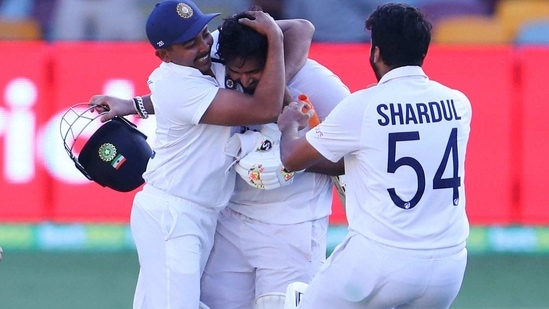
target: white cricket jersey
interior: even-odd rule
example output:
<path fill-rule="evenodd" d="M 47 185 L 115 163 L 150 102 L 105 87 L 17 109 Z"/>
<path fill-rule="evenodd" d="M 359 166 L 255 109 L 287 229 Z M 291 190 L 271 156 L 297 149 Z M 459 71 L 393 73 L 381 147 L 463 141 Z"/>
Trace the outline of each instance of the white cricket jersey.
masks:
<path fill-rule="evenodd" d="M 266 223 L 279 224 L 290 224 L 303 222 L 325 217 L 331 213 L 332 199 L 332 182 L 329 176 L 315 173 L 303 172 L 296 173 L 292 184 L 272 190 L 257 189 L 247 184 L 242 178 L 237 176 L 235 192 L 229 203 L 230 208 L 249 217 Z M 349 90 L 335 74 L 315 61 L 309 59 L 304 66 L 288 84 L 289 88 L 296 94 L 303 93 L 307 95 L 314 106 L 322 121 L 339 102 L 350 94 Z M 261 126 L 247 128 L 259 131 Z M 304 135 L 307 129 L 300 132 Z"/>
<path fill-rule="evenodd" d="M 147 183 L 158 189 L 207 207 L 218 208 L 225 207 L 233 191 L 235 178 L 234 171 L 226 172 L 232 161 L 231 157 L 224 154 L 224 147 L 231 133 L 230 127 L 198 123 L 220 89 L 220 83 L 215 79 L 202 73 L 194 68 L 164 62 L 150 74 L 148 82 L 155 111 L 157 127 L 156 132 L 156 142 L 153 148 L 154 154 L 150 160 L 143 177 Z M 225 74 L 223 65 L 216 63 L 212 63 L 212 69 L 215 75 L 223 79 Z"/>
<path fill-rule="evenodd" d="M 344 156 L 346 172 L 346 209 L 349 228 L 377 242 L 396 247 L 412 249 L 434 249 L 462 245 L 468 236 L 469 226 L 465 211 L 464 168 L 467 141 L 469 137 L 471 116 L 471 106 L 467 97 L 460 92 L 430 80 L 418 65 L 394 69 L 383 76 L 378 85 L 352 94 L 337 106 L 324 122 L 307 133 L 306 137 L 312 146 L 328 159 L 335 162 Z"/>

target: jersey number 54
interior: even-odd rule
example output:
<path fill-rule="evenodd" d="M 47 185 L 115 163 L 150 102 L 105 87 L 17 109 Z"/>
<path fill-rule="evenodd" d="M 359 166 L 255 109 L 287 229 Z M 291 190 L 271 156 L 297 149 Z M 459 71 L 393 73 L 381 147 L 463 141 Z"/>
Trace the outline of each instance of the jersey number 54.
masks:
<path fill-rule="evenodd" d="M 409 166 L 415 171 L 418 182 L 417 190 L 413 197 L 408 201 L 404 201 L 396 192 L 395 188 L 388 188 L 387 190 L 392 200 L 396 206 L 405 209 L 410 209 L 416 206 L 425 192 L 426 183 L 424 170 L 421 164 L 415 159 L 411 157 L 404 157 L 396 158 L 396 151 L 397 143 L 400 142 L 420 140 L 420 136 L 418 131 L 389 133 L 388 138 L 389 142 L 387 172 L 390 173 L 395 173 L 397 169 L 403 166 Z M 433 189 L 453 189 L 453 205 L 457 206 L 459 202 L 459 191 L 458 189 L 461 185 L 461 179 L 458 175 L 459 169 L 457 135 L 457 128 L 452 128 L 440 165 L 438 167 L 433 179 Z M 444 171 L 450 159 L 453 170 L 452 178 L 443 178 Z"/>

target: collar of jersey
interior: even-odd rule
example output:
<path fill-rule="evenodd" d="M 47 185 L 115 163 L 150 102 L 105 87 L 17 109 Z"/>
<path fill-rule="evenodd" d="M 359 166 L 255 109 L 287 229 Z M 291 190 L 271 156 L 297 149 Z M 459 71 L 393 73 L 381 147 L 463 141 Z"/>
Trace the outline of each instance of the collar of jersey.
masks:
<path fill-rule="evenodd" d="M 397 78 L 408 77 L 421 77 L 426 79 L 428 78 L 421 67 L 419 66 L 405 66 L 403 67 L 399 67 L 392 70 L 386 73 L 380 80 L 378 84 L 381 84 L 389 82 L 389 81 Z"/>

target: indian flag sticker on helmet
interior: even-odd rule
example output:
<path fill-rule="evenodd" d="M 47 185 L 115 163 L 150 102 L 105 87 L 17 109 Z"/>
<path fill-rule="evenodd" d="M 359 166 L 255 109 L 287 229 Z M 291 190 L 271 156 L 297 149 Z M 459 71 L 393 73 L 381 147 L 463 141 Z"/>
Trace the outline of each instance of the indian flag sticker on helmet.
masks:
<path fill-rule="evenodd" d="M 126 159 L 122 154 L 118 154 L 111 163 L 112 166 L 117 170 L 119 169 L 126 160 Z"/>

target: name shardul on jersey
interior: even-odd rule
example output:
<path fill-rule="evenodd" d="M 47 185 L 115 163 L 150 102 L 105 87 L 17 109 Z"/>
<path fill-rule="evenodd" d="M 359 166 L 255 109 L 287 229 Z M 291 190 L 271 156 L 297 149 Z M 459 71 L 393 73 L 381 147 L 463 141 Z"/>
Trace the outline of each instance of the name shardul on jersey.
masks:
<path fill-rule="evenodd" d="M 382 126 L 395 125 L 434 123 L 446 120 L 444 121 L 460 120 L 461 116 L 458 115 L 454 104 L 454 100 L 446 100 L 434 101 L 426 103 L 401 103 L 379 104 L 377 107 L 377 112 L 382 118 L 378 119 L 378 124 Z"/>

